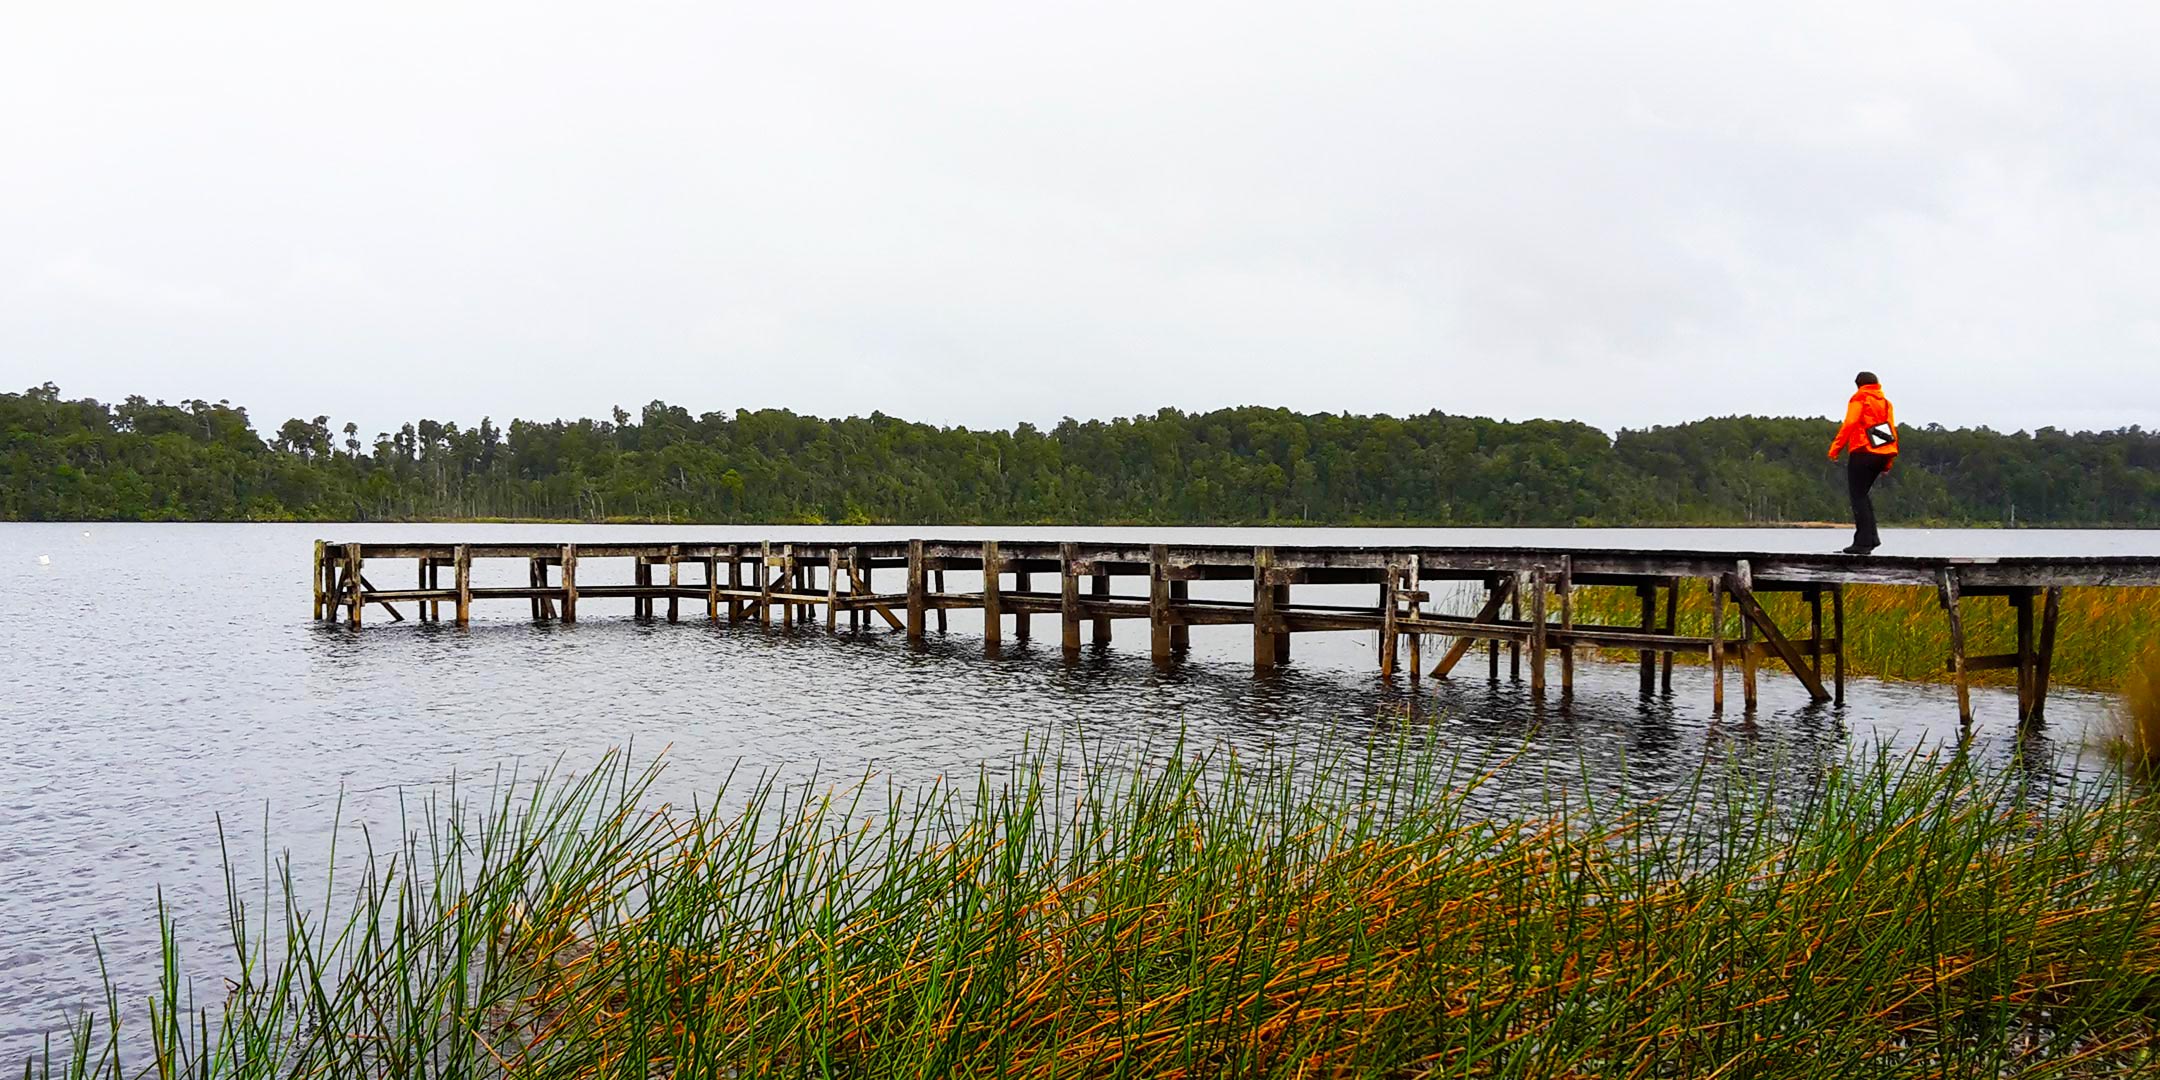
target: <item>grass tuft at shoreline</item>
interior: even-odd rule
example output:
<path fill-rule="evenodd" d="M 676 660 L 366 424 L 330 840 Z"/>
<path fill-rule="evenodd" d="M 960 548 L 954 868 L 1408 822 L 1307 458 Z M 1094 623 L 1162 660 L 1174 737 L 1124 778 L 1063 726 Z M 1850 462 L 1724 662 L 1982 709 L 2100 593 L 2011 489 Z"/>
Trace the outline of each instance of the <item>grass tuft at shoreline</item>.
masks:
<path fill-rule="evenodd" d="M 1859 758 L 1798 791 L 1774 791 L 1735 769 L 1664 800 L 1581 795 L 1499 812 L 1491 774 L 1432 750 L 1390 745 L 1244 759 L 1174 747 L 1150 756 L 1091 761 L 1032 754 L 966 783 L 908 790 L 873 779 L 840 787 L 758 780 L 699 807 L 646 811 L 655 774 L 610 758 L 587 776 L 505 787 L 487 804 L 434 807 L 427 826 L 395 851 L 373 854 L 334 918 L 310 906 L 322 893 L 286 878 L 276 910 L 251 910 L 233 888 L 235 991 L 219 1001 L 189 1003 L 175 961 L 147 1016 L 118 1002 L 88 1016 L 27 1074 L 109 1076 L 147 1064 L 157 1076 L 1171 1076 L 2114 1076 L 2147 1063 L 2160 1004 L 2160 868 L 2155 798 L 2127 785 L 2038 792 L 2022 770 L 1988 771 L 1962 758 Z"/>

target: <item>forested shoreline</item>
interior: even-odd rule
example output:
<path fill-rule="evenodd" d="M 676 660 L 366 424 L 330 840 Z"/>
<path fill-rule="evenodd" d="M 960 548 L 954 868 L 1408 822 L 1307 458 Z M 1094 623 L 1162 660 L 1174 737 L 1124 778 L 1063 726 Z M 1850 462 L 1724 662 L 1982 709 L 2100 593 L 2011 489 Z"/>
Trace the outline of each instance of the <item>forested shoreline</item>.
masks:
<path fill-rule="evenodd" d="M 258 432 L 244 408 L 227 402 L 67 399 L 52 383 L 0 398 L 0 520 L 413 520 L 486 518 L 758 523 L 1622 525 L 1770 523 L 1844 518 L 1842 475 L 1823 455 L 1833 426 L 1821 418 L 1728 417 L 1608 434 L 1583 423 L 1542 420 L 1507 422 L 1435 412 L 1401 418 L 1242 408 L 985 430 L 929 425 L 882 415 L 827 420 L 775 409 L 701 414 L 655 400 L 634 416 L 617 407 L 609 419 L 457 423 L 424 419 L 372 435 L 322 415 Z M 1894 521 L 1969 525 L 2160 526 L 2160 432 L 2014 432 L 1928 426 L 1903 431 L 1904 457 L 1878 499 Z"/>

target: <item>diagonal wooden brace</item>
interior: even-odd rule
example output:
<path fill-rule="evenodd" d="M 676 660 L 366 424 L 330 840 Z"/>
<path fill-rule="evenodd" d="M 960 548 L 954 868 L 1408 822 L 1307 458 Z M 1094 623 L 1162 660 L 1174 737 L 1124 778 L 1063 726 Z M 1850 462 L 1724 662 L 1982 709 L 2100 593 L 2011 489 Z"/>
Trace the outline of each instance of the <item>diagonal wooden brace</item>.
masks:
<path fill-rule="evenodd" d="M 1820 702 L 1829 701 L 1832 697 L 1803 655 L 1775 624 L 1762 607 L 1751 589 L 1742 584 L 1737 575 L 1729 573 L 1724 578 L 1725 588 L 1746 621 L 1762 633 L 1772 652 L 1780 658 L 1808 690 L 1813 700 Z"/>
<path fill-rule="evenodd" d="M 1508 598 L 1515 592 L 1515 577 L 1511 574 L 1500 578 L 1500 584 L 1490 593 L 1483 607 L 1472 621 L 1477 624 L 1497 624 L 1501 610 Z M 1445 678 L 1475 643 L 1475 638 L 1466 636 L 1456 638 L 1431 672 L 1432 677 Z"/>

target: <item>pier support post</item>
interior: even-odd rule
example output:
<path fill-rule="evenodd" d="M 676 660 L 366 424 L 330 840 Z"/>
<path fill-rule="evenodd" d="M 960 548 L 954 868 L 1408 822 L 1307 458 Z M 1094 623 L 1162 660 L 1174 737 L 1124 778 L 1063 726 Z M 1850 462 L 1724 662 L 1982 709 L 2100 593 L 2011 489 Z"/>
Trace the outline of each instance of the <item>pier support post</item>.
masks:
<path fill-rule="evenodd" d="M 1647 582 L 1636 586 L 1640 629 L 1646 634 L 1654 633 L 1656 612 L 1655 587 Z M 1656 677 L 1656 651 L 1646 646 L 1638 652 L 1639 678 L 1639 692 L 1646 696 L 1654 694 Z"/>
<path fill-rule="evenodd" d="M 1712 671 L 1712 715 L 1722 715 L 1724 706 L 1725 674 L 1725 657 L 1724 578 L 1720 576 L 1707 579 L 1710 592 L 1709 643 L 1710 663 Z"/>
<path fill-rule="evenodd" d="M 423 555 L 416 562 L 416 589 L 424 591 L 429 590 L 433 587 L 430 581 L 433 564 L 433 556 Z M 439 621 L 439 602 L 431 600 L 422 600 L 416 603 L 416 614 L 420 622 Z"/>
<path fill-rule="evenodd" d="M 1846 676 L 1846 628 L 1843 583 L 1834 585 L 1830 594 L 1833 620 L 1832 631 L 1834 642 L 1832 658 L 1834 677 L 1834 704 L 1841 707 L 1845 702 Z"/>
<path fill-rule="evenodd" d="M 2036 727 L 2044 721 L 2051 674 L 2052 658 L 2055 647 L 2062 590 L 2059 585 L 2045 588 L 2033 682 L 2033 699 L 2027 726 Z"/>
<path fill-rule="evenodd" d="M 1758 703 L 1757 668 L 1757 649 L 1753 639 L 1754 620 L 1751 569 L 1747 560 L 1739 560 L 1729 582 L 1730 588 L 1740 610 L 1740 639 L 1744 712 L 1752 717 Z"/>
<path fill-rule="evenodd" d="M 2034 588 L 2024 588 L 2013 593 L 2009 598 L 2015 617 L 2015 639 L 2017 671 L 2017 721 L 2021 731 L 2029 726 L 2033 685 L 2036 665 L 2034 656 L 2035 642 L 2035 601 L 2038 590 Z"/>
<path fill-rule="evenodd" d="M 561 621 L 566 624 L 576 623 L 577 619 L 576 606 L 577 602 L 576 575 L 578 549 L 575 543 L 563 545 L 561 560 L 561 573 L 563 596 Z"/>
<path fill-rule="evenodd" d="M 1527 572 L 1517 571 L 1511 573 L 1509 605 L 1509 620 L 1521 624 L 1526 621 L 1523 597 L 1527 590 L 1528 581 Z M 1508 645 L 1510 680 L 1518 683 L 1522 681 L 1522 655 L 1525 643 L 1511 638 Z"/>
<path fill-rule="evenodd" d="M 1189 598 L 1189 582 L 1185 580 L 1172 580 L 1169 584 L 1169 596 L 1173 621 L 1171 627 L 1171 647 L 1174 654 L 1183 655 L 1190 651 L 1190 626 L 1185 620 L 1183 602 Z"/>
<path fill-rule="evenodd" d="M 1956 688 L 1961 725 L 1970 725 L 1973 718 L 1971 703 L 1959 576 L 1953 569 L 1946 567 L 1937 572 L 1939 598 L 1947 617 L 1951 652 L 1950 663 Z"/>
<path fill-rule="evenodd" d="M 1074 567 L 1077 556 L 1077 545 L 1073 543 L 1060 544 L 1060 611 L 1062 652 L 1067 660 L 1077 658 L 1081 648 L 1081 614 L 1078 576 Z"/>
<path fill-rule="evenodd" d="M 1573 603 L 1572 556 L 1562 555 L 1557 589 L 1561 610 L 1561 628 L 1565 636 L 1562 641 L 1560 662 L 1562 694 L 1564 698 L 1572 693 L 1575 651 L 1572 633 L 1574 626 Z"/>
<path fill-rule="evenodd" d="M 944 568 L 931 570 L 934 593 L 939 597 L 939 602 L 934 611 L 938 634 L 944 637 L 948 632 L 949 626 L 947 608 L 943 605 L 946 594 L 946 580 Z"/>
<path fill-rule="evenodd" d="M 1091 638 L 1093 645 L 1104 646 L 1111 644 L 1113 635 L 1111 618 L 1098 616 L 1092 620 Z M 1097 572 L 1091 575 L 1090 586 L 1090 597 L 1096 600 L 1108 600 L 1111 595 L 1111 583 L 1108 573 Z"/>
<path fill-rule="evenodd" d="M 759 588 L 758 611 L 760 626 L 765 629 L 770 629 L 772 622 L 772 578 L 775 568 L 770 541 L 761 542 L 757 573 L 757 581 Z"/>
<path fill-rule="evenodd" d="M 454 574 L 457 597 L 455 608 L 455 623 L 461 627 L 469 625 L 471 610 L 471 556 L 470 545 L 461 544 L 456 546 L 454 554 Z M 439 622 L 439 614 L 435 617 Z"/>
<path fill-rule="evenodd" d="M 719 619 L 719 597 L 718 558 L 716 554 L 709 554 L 704 561 L 707 595 L 708 623 L 717 623 Z"/>
<path fill-rule="evenodd" d="M 1546 674 L 1546 605 L 1547 573 L 1544 565 L 1535 565 L 1530 573 L 1529 652 L 1532 694 L 1541 700 L 1545 692 Z"/>
<path fill-rule="evenodd" d="M 1155 544 L 1150 547 L 1149 589 L 1149 603 L 1152 658 L 1159 663 L 1166 662 L 1172 657 L 1170 613 L 1169 573 L 1167 544 Z"/>
<path fill-rule="evenodd" d="M 1276 637 L 1281 632 L 1276 611 L 1276 587 L 1270 578 L 1274 562 L 1274 549 L 1270 547 L 1255 548 L 1253 557 L 1254 579 L 1254 665 L 1256 674 L 1264 674 L 1275 669 L 1278 664 Z"/>
<path fill-rule="evenodd" d="M 921 646 L 924 640 L 927 607 L 924 547 L 922 540 L 911 540 L 908 547 L 907 606 L 907 638 L 912 645 Z"/>
<path fill-rule="evenodd" d="M 351 628 L 358 629 L 362 624 L 362 610 L 364 606 L 364 583 L 362 579 L 363 559 L 361 543 L 348 543 L 346 547 L 346 584 L 350 593 L 348 619 Z"/>
<path fill-rule="evenodd" d="M 1394 677 L 1399 655 L 1398 613 L 1400 568 L 1391 561 L 1386 568 L 1380 588 L 1381 626 L 1379 644 L 1379 671 L 1383 680 Z"/>
<path fill-rule="evenodd" d="M 1823 651 L 1823 614 L 1822 589 L 1820 584 L 1807 588 L 1806 597 L 1810 611 L 1810 646 L 1809 651 L 1810 667 L 1818 685 L 1822 681 Z"/>
<path fill-rule="evenodd" d="M 1677 636 L 1677 606 L 1682 579 L 1673 578 L 1665 580 L 1664 633 L 1668 637 Z M 1669 647 L 1661 654 L 1660 681 L 1661 692 L 1671 694 L 1676 652 Z"/>
<path fill-rule="evenodd" d="M 327 594 L 325 564 L 326 541 L 318 539 L 314 542 L 313 567 L 313 599 L 312 618 L 316 621 L 322 621 L 324 617 L 324 606 Z"/>
<path fill-rule="evenodd" d="M 744 589 L 741 575 L 743 554 L 739 545 L 730 545 L 726 551 L 727 571 L 727 586 L 731 594 L 727 599 L 727 615 L 729 624 L 734 625 L 740 622 L 744 611 L 742 597 L 735 595 Z"/>
<path fill-rule="evenodd" d="M 1500 593 L 1504 590 L 1512 593 L 1512 576 L 1504 579 L 1496 576 L 1487 578 L 1485 584 L 1488 593 L 1487 606 L 1493 610 L 1496 620 L 1500 609 Z M 1486 640 L 1489 682 L 1495 684 L 1499 683 L 1502 642 L 1497 637 Z"/>
<path fill-rule="evenodd" d="M 1015 610 L 1012 615 L 1015 640 L 1024 643 L 1031 639 L 1031 614 L 1027 608 L 1022 607 Z M 1027 594 L 1032 592 L 1032 575 L 1024 570 L 1014 570 L 1014 586 L 1017 593 Z"/>
<path fill-rule="evenodd" d="M 840 557 L 838 548 L 828 550 L 827 563 L 827 582 L 825 622 L 828 633 L 837 632 L 840 567 Z"/>
<path fill-rule="evenodd" d="M 983 577 L 982 604 L 984 631 L 985 655 L 994 657 L 998 655 L 1002 642 L 1002 561 L 998 543 L 994 541 L 985 541 L 982 546 Z"/>
<path fill-rule="evenodd" d="M 679 622 L 680 558 L 680 545 L 671 545 L 667 557 L 668 584 L 669 590 L 667 609 L 667 619 L 671 624 Z"/>

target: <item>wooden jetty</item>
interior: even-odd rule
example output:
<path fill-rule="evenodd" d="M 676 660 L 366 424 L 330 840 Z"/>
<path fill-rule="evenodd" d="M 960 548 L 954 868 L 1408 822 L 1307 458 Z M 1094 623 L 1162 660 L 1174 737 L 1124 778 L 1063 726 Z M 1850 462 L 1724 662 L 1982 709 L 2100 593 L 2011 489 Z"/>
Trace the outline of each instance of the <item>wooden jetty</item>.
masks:
<path fill-rule="evenodd" d="M 1970 675 L 1984 669 L 2016 669 L 2020 724 L 2044 718 L 2061 595 L 2066 586 L 2160 586 L 2160 557 L 1953 558 L 1564 548 L 1269 546 L 918 540 L 759 543 L 316 543 L 313 614 L 358 628 L 371 604 L 402 622 L 406 603 L 421 621 L 440 620 L 446 604 L 464 625 L 475 601 L 524 600 L 533 619 L 576 622 L 581 602 L 623 597 L 638 617 L 679 620 L 683 604 L 703 602 L 707 621 L 810 626 L 903 632 L 916 644 L 954 608 L 982 612 L 986 650 L 995 655 L 1007 632 L 1027 640 L 1036 614 L 1058 619 L 1064 653 L 1077 656 L 1085 639 L 1106 645 L 1116 620 L 1145 620 L 1154 659 L 1167 662 L 1184 651 L 1192 625 L 1251 625 L 1254 670 L 1265 674 L 1289 660 L 1293 634 L 1327 631 L 1377 632 L 1382 677 L 1447 677 L 1483 642 L 1488 677 L 1499 679 L 1503 650 L 1511 677 L 1521 678 L 1526 652 L 1531 693 L 1543 696 L 1556 652 L 1562 693 L 1572 689 L 1575 654 L 1584 647 L 1637 652 L 1642 692 L 1670 689 L 1675 654 L 1708 655 L 1714 711 L 1723 712 L 1727 666 L 1738 664 L 1745 707 L 1756 705 L 1758 667 L 1782 664 L 1818 702 L 1844 701 L 1844 586 L 1863 582 L 1933 589 L 1949 626 L 1951 675 L 1962 721 L 1972 721 Z M 2016 652 L 1968 656 L 1962 615 L 1968 600 L 2006 601 L 2017 612 Z M 1576 618 L 1574 590 L 1594 586 L 1632 587 L 1641 601 L 1635 625 L 1592 625 Z M 1716 631 L 1701 637 L 1677 633 L 1677 599 L 1682 588 L 1707 589 Z M 1432 610 L 1431 582 L 1481 584 L 1483 601 L 1475 615 Z M 1300 602 L 1292 590 L 1299 585 L 1367 585 L 1377 589 L 1370 605 Z M 1810 622 L 1805 628 L 1778 626 L 1757 598 L 1772 591 L 1802 594 Z M 471 569 L 478 560 L 522 560 L 528 572 L 523 586 L 475 586 Z M 628 561 L 631 584 L 582 584 L 579 569 L 598 560 Z M 1189 595 L 1191 581 L 1251 582 L 1249 600 L 1204 599 Z M 418 569 L 411 588 L 377 588 L 367 574 L 401 559 Z M 947 572 L 980 574 L 979 591 L 948 592 Z M 1429 671 L 1420 653 L 1428 637 L 1449 642 Z M 1117 578 L 1145 580 L 1142 595 L 1112 593 Z"/>

